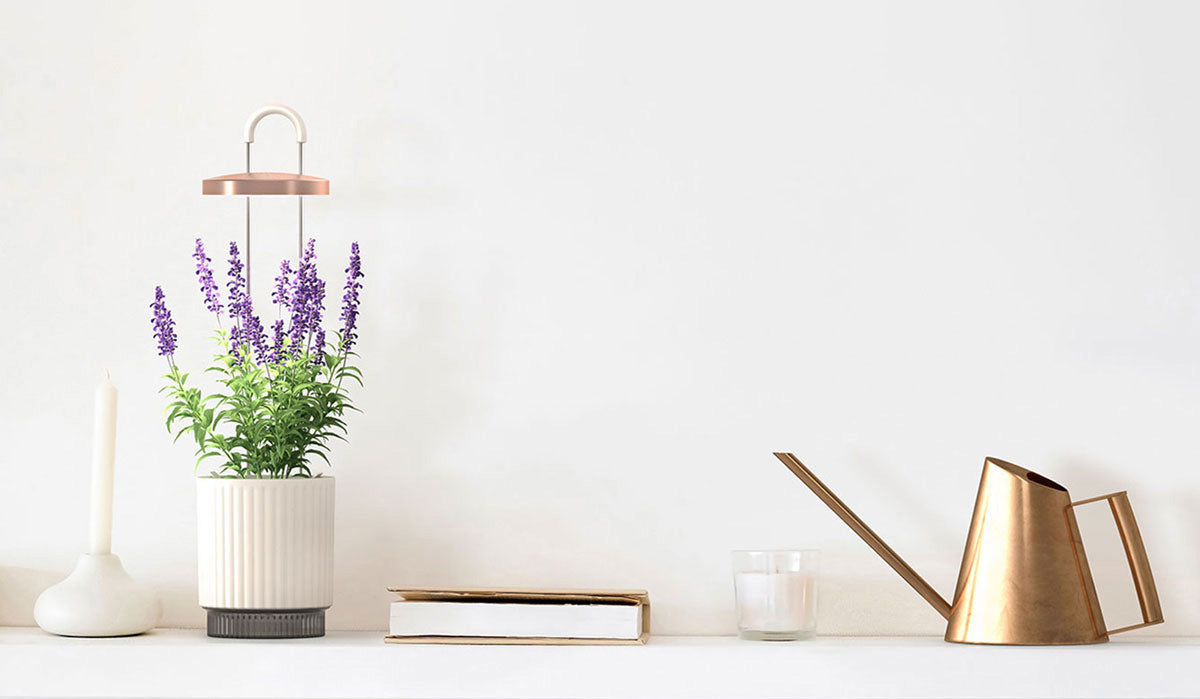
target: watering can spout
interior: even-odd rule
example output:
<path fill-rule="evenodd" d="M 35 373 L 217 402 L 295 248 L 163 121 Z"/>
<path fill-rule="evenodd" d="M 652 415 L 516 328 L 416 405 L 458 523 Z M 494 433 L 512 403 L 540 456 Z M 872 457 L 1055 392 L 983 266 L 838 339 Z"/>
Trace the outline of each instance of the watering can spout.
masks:
<path fill-rule="evenodd" d="M 951 614 L 951 605 L 927 582 L 853 512 L 792 453 L 775 452 L 775 456 L 796 476 L 816 494 L 818 498 L 846 523 L 855 532 L 927 602 L 944 618 L 949 619 Z"/>

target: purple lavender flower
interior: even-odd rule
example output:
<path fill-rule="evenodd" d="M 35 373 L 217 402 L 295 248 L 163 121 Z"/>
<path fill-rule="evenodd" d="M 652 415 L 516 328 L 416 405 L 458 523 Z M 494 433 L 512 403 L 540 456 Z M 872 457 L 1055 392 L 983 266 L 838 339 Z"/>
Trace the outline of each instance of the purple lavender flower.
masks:
<path fill-rule="evenodd" d="M 158 347 L 160 356 L 166 356 L 171 357 L 176 348 L 177 337 L 174 328 L 174 322 L 164 300 L 165 296 L 160 286 L 156 286 L 154 302 L 150 306 L 153 311 L 153 317 L 151 321 Z"/>
<path fill-rule="evenodd" d="M 196 274 L 199 280 L 201 289 L 205 296 L 205 308 L 218 315 L 218 321 L 222 307 L 220 303 L 218 288 L 213 278 L 213 273 L 210 265 L 211 260 L 206 254 L 202 240 L 198 237 L 195 242 L 196 246 L 193 256 L 196 261 Z"/>
<path fill-rule="evenodd" d="M 266 343 L 266 335 L 259 316 L 252 313 L 248 299 L 245 305 L 246 312 L 242 319 L 242 332 L 243 342 L 247 342 L 253 347 L 255 355 L 260 363 L 268 362 L 270 355 L 270 349 Z"/>
<path fill-rule="evenodd" d="M 323 319 L 324 304 L 326 292 L 326 281 L 315 276 L 315 267 L 312 283 L 312 294 L 309 300 L 309 329 L 314 332 L 319 329 Z"/>
<path fill-rule="evenodd" d="M 278 363 L 282 357 L 284 345 L 284 320 L 276 320 L 273 326 L 273 333 L 272 344 L 269 351 L 268 357 L 269 363 Z"/>
<path fill-rule="evenodd" d="M 313 349 L 313 356 L 312 361 L 315 366 L 321 366 L 324 364 L 325 348 L 325 332 L 323 328 L 318 327 L 314 336 Z"/>
<path fill-rule="evenodd" d="M 361 261 L 358 242 L 352 242 L 349 265 L 346 269 L 347 279 L 344 289 L 340 319 L 343 323 L 341 350 L 349 351 L 358 337 L 355 333 L 359 306 L 359 290 L 363 286 L 358 280 L 364 276 L 361 270 Z"/>
<path fill-rule="evenodd" d="M 314 274 L 312 261 L 315 256 L 315 242 L 310 238 L 300 260 L 293 280 L 290 293 L 291 323 L 290 332 L 291 346 L 293 353 L 302 345 L 307 333 L 307 304 L 309 283 L 308 278 Z"/>
<path fill-rule="evenodd" d="M 265 361 L 268 356 L 265 332 L 259 317 L 253 313 L 252 298 L 247 294 L 246 279 L 243 274 L 244 266 L 241 261 L 236 243 L 231 241 L 229 248 L 229 279 L 227 286 L 229 297 L 228 310 L 230 319 L 235 321 L 229 335 L 231 353 L 239 363 L 242 359 L 240 349 L 245 344 L 251 345 L 260 361 Z"/>
<path fill-rule="evenodd" d="M 247 301 L 245 276 L 243 274 L 244 267 L 240 259 L 237 243 L 231 241 L 229 247 L 229 267 L 227 287 L 229 296 L 228 312 L 230 319 L 239 323 L 246 310 L 244 307 Z"/>
<path fill-rule="evenodd" d="M 272 302 L 285 308 L 290 308 L 291 302 L 291 289 L 293 270 L 291 269 L 289 261 L 285 259 L 281 262 L 279 275 L 275 279 L 275 285 L 272 295 Z"/>
<path fill-rule="evenodd" d="M 227 287 L 229 295 L 228 313 L 231 320 L 233 321 L 229 336 L 230 352 L 240 364 L 241 357 L 239 349 L 242 343 L 241 332 L 242 299 L 244 295 L 245 280 L 242 274 L 243 268 L 236 243 L 231 241 L 229 247 L 229 267 Z"/>
<path fill-rule="evenodd" d="M 290 334 L 293 351 L 298 353 L 306 350 L 314 332 L 318 329 L 322 320 L 322 312 L 324 308 L 325 282 L 318 277 L 315 262 L 315 240 L 309 239 L 299 266 L 296 272 L 291 295 L 291 308 L 292 312 Z"/>

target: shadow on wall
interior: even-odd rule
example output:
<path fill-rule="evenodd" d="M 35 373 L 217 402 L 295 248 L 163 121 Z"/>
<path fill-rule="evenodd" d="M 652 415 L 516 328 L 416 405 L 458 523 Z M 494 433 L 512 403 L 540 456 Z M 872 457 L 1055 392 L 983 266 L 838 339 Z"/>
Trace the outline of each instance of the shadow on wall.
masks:
<path fill-rule="evenodd" d="M 1182 515 L 1179 519 L 1189 521 L 1192 525 L 1183 527 L 1181 531 L 1200 533 L 1200 492 L 1192 491 L 1172 491 L 1172 496 L 1168 501 L 1176 504 L 1174 510 Z M 1189 577 L 1194 580 L 1200 572 L 1200 546 L 1195 545 L 1188 547 L 1192 552 L 1191 571 L 1178 571 L 1185 579 Z M 1163 579 L 1175 579 L 1164 567 Z"/>
<path fill-rule="evenodd" d="M 33 609 L 38 596 L 47 588 L 63 580 L 69 571 L 54 571 L 26 568 L 0 566 L 0 626 L 35 626 Z"/>
<path fill-rule="evenodd" d="M 818 633 L 833 636 L 857 634 L 911 636 L 944 635 L 947 622 L 899 578 L 888 580 L 874 576 L 867 578 L 840 576 L 829 576 L 822 581 L 818 602 Z M 939 579 L 934 587 L 944 595 L 952 594 L 943 581 Z"/>
<path fill-rule="evenodd" d="M 167 585 L 151 582 L 162 603 L 163 615 L 157 627 L 162 628 L 204 628 L 206 624 L 206 618 L 204 610 L 199 606 L 197 589 L 196 585 Z"/>

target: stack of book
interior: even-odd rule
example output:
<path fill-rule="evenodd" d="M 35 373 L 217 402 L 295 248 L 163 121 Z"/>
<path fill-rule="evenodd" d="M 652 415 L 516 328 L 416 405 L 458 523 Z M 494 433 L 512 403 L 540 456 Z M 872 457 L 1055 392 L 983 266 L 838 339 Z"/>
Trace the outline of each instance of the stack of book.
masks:
<path fill-rule="evenodd" d="M 384 640 L 393 643 L 500 644 L 645 644 L 650 632 L 649 596 L 645 591 L 493 589 L 461 588 L 388 588 L 400 598 L 391 604 L 389 634 Z"/>

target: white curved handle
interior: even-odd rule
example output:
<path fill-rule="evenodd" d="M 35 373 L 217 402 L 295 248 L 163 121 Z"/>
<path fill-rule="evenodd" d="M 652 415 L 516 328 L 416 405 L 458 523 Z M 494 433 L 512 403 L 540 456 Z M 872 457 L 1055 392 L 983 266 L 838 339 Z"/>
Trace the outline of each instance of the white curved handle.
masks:
<path fill-rule="evenodd" d="M 246 124 L 244 132 L 244 143 L 253 143 L 255 130 L 258 124 L 264 117 L 275 114 L 283 115 L 291 121 L 295 129 L 298 143 L 304 143 L 307 139 L 306 127 L 304 121 L 294 109 L 283 105 L 274 104 L 262 107 L 252 114 Z"/>

